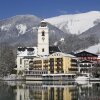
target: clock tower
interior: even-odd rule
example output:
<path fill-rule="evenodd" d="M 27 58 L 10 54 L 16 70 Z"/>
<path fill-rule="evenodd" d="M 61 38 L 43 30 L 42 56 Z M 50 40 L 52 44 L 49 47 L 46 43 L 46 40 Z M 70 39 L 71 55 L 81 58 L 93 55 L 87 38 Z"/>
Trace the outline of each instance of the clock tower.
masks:
<path fill-rule="evenodd" d="M 46 22 L 45 21 L 41 21 L 40 25 L 38 29 L 38 55 L 41 56 L 45 56 L 49 55 L 49 29 Z"/>

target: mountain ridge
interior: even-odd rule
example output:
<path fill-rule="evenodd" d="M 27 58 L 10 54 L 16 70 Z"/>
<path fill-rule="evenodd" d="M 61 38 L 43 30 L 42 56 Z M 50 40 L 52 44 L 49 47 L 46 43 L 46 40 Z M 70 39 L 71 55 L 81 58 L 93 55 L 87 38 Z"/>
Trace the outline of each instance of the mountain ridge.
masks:
<path fill-rule="evenodd" d="M 72 34 L 80 34 L 84 32 L 90 28 L 94 26 L 95 26 L 95 21 L 99 20 L 100 23 L 100 11 L 90 11 L 90 12 L 75 14 L 70 14 L 62 15 L 58 16 L 45 19 L 45 20 L 58 28 L 64 31 L 65 33 L 68 32 Z"/>
<path fill-rule="evenodd" d="M 5 43 L 5 42 L 12 46 L 36 46 L 37 44 L 37 34 L 38 34 L 37 30 L 41 21 L 42 20 L 38 17 L 33 15 L 25 14 L 27 15 L 19 15 L 0 21 L 0 44 Z M 76 50 L 88 48 L 88 47 L 98 43 L 100 38 L 100 35 L 98 35 L 99 29 L 99 21 L 98 19 L 95 23 L 95 26 L 94 26 L 90 28 L 86 31 L 81 34 L 70 34 L 69 32 L 65 32 L 57 27 L 47 22 L 48 24 L 49 29 L 50 45 L 54 45 L 54 44 L 58 46 L 62 49 L 63 52 L 67 52 L 76 51 Z M 92 36 L 90 30 L 92 30 L 97 33 L 98 39 L 95 34 L 95 32 Z M 64 39 L 63 40 L 63 41 L 60 40 Z"/>
<path fill-rule="evenodd" d="M 27 15 L 19 15 L 9 18 L 8 18 L 4 20 L 0 21 L 0 43 L 5 42 L 7 42 L 12 45 L 15 44 L 13 45 L 18 44 L 23 44 L 27 46 L 28 45 L 32 45 L 33 42 L 33 45 L 36 45 L 37 41 L 37 30 L 39 25 L 41 21 L 41 19 L 35 16 L 35 18 L 33 15 L 29 15 L 29 14 Z M 48 25 L 50 29 L 50 39 L 52 34 L 54 38 L 55 36 L 55 40 L 60 39 L 64 33 L 65 32 L 63 32 L 59 29 L 52 25 L 48 23 Z M 58 34 L 55 34 L 56 33 Z"/>

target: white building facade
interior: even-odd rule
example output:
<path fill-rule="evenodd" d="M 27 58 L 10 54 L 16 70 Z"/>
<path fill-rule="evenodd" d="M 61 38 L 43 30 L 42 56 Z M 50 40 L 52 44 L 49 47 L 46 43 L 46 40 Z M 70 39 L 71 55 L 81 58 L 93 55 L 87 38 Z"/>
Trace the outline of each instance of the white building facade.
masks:
<path fill-rule="evenodd" d="M 48 56 L 49 54 L 49 29 L 46 22 L 44 21 L 42 21 L 38 29 L 38 55 L 41 56 Z"/>
<path fill-rule="evenodd" d="M 23 71 L 29 69 L 29 63 L 32 59 L 33 61 L 33 58 L 37 56 L 37 47 L 18 47 L 17 54 L 17 66 L 16 71 L 17 69 L 17 74 L 23 74 Z"/>
<path fill-rule="evenodd" d="M 45 21 L 41 21 L 40 25 L 38 29 L 38 38 L 37 43 L 38 41 L 37 47 L 18 47 L 17 54 L 17 68 L 14 68 L 17 70 L 17 74 L 22 74 L 24 71 L 29 69 L 29 63 L 31 60 L 32 62 L 34 58 L 39 57 L 48 56 L 49 54 L 49 29 L 46 22 Z"/>

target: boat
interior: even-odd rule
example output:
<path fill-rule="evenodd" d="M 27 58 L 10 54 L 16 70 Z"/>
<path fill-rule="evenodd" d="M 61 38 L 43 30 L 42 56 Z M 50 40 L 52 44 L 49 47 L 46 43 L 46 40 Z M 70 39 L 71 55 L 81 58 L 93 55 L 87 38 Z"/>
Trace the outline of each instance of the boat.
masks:
<path fill-rule="evenodd" d="M 15 81 L 20 80 L 24 80 L 22 76 L 18 76 L 15 74 L 10 74 L 12 75 L 5 76 L 1 79 L 4 81 Z"/>
<path fill-rule="evenodd" d="M 77 76 L 79 77 L 75 78 L 75 81 L 88 81 L 90 78 L 87 76 Z"/>
<path fill-rule="evenodd" d="M 83 74 L 78 76 L 75 78 L 75 81 L 89 81 L 90 79 L 89 75 L 87 74 Z"/>

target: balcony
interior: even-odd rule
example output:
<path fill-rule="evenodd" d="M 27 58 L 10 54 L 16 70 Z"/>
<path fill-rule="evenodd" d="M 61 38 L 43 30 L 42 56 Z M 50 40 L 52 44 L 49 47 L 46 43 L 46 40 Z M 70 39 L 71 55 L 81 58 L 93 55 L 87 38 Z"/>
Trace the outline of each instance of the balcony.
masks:
<path fill-rule="evenodd" d="M 40 60 L 36 60 L 38 61 L 35 61 L 32 63 L 37 64 L 41 64 L 43 62 Z"/>
<path fill-rule="evenodd" d="M 67 70 L 72 71 L 78 71 L 78 68 L 70 68 Z"/>
<path fill-rule="evenodd" d="M 64 73 L 64 71 L 62 70 L 57 70 L 57 73 Z"/>
<path fill-rule="evenodd" d="M 55 61 L 58 62 L 62 62 L 64 60 L 61 58 L 56 58 Z"/>
<path fill-rule="evenodd" d="M 48 63 L 48 60 L 45 60 L 42 62 L 47 63 Z"/>
<path fill-rule="evenodd" d="M 71 62 L 77 62 L 77 60 L 75 59 L 71 59 Z"/>
<path fill-rule="evenodd" d="M 77 67 L 77 64 L 71 64 L 72 67 Z"/>
<path fill-rule="evenodd" d="M 47 74 L 47 70 L 43 70 L 39 69 L 41 70 L 33 70 L 25 71 L 25 74 L 28 75 L 36 75 Z"/>
<path fill-rule="evenodd" d="M 81 64 L 78 66 L 82 67 L 86 67 L 84 68 L 91 67 L 93 65 L 88 64 L 90 65 L 84 64 L 85 65 Z"/>
<path fill-rule="evenodd" d="M 48 65 L 44 65 L 43 67 L 48 67 Z"/>
<path fill-rule="evenodd" d="M 59 66 L 63 67 L 63 64 L 55 64 L 55 66 L 59 67 Z"/>
<path fill-rule="evenodd" d="M 50 68 L 49 71 L 54 71 L 54 68 Z"/>
<path fill-rule="evenodd" d="M 49 62 L 50 61 L 54 61 L 54 58 L 50 58 Z"/>
<path fill-rule="evenodd" d="M 57 71 L 62 71 L 64 69 L 62 68 L 56 68 Z"/>

